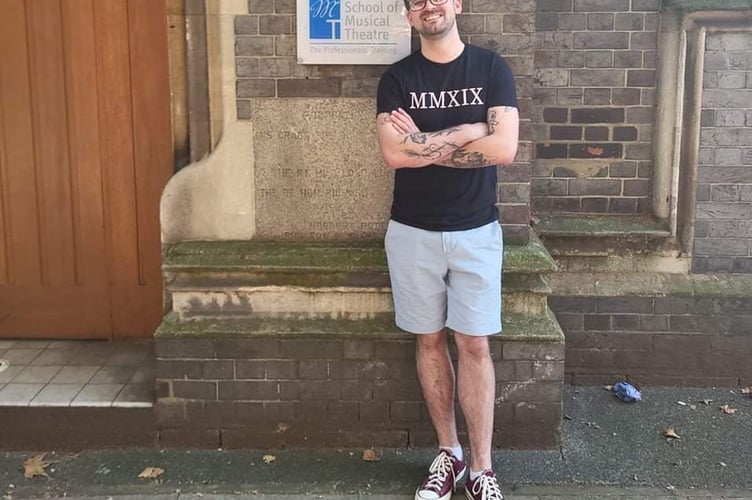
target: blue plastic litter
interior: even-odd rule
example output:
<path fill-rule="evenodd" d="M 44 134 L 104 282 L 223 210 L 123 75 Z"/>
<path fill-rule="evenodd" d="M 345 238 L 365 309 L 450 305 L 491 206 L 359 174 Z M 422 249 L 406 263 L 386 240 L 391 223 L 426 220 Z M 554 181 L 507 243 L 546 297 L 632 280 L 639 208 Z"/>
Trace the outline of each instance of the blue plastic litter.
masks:
<path fill-rule="evenodd" d="M 633 402 L 641 400 L 641 395 L 640 391 L 630 384 L 626 382 L 622 381 L 615 384 L 612 388 L 614 395 L 621 400 L 627 402 Z"/>

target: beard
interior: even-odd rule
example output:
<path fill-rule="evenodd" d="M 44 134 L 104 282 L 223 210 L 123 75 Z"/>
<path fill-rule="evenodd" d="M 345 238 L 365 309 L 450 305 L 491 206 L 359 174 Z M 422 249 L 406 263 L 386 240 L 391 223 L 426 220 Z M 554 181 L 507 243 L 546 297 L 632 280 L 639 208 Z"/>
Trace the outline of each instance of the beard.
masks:
<path fill-rule="evenodd" d="M 456 22 L 456 19 L 453 15 L 451 19 L 444 17 L 442 23 L 434 23 L 427 25 L 421 22 L 421 24 L 414 29 L 422 36 L 429 39 L 440 38 L 445 34 L 452 30 Z"/>

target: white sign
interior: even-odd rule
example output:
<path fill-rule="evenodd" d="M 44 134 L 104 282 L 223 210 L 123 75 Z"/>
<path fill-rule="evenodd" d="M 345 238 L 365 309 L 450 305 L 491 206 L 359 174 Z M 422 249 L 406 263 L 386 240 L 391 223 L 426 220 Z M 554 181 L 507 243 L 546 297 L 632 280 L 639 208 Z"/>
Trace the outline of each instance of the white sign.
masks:
<path fill-rule="evenodd" d="M 403 0 L 297 0 L 297 51 L 299 64 L 390 64 L 410 54 L 410 27 L 405 17 L 405 9 Z"/>

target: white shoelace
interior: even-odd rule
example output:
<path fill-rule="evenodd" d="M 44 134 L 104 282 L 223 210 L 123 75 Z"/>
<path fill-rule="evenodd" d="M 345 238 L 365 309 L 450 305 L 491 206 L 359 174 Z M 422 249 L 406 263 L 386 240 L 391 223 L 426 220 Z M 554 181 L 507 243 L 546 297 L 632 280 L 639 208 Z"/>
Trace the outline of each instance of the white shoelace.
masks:
<path fill-rule="evenodd" d="M 454 476 L 452 460 L 447 453 L 440 453 L 434 460 L 429 468 L 429 479 L 421 489 L 426 490 L 440 491 L 442 484 L 446 481 L 447 477 L 451 472 Z M 454 478 L 452 478 L 453 483 L 451 487 L 454 487 Z"/>
<path fill-rule="evenodd" d="M 481 500 L 504 500 L 504 499 L 497 481 L 494 477 L 482 475 L 473 483 L 472 489 L 475 496 L 481 493 Z"/>

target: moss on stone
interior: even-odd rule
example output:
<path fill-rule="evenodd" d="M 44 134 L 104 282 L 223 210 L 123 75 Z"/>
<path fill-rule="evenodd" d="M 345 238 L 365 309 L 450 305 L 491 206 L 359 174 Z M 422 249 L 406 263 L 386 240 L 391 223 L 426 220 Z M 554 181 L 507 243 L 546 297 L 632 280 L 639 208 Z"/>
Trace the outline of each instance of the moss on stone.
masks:
<path fill-rule="evenodd" d="M 663 223 L 655 220 L 648 216 L 628 216 L 600 214 L 596 215 L 553 215 L 541 216 L 535 228 L 543 235 L 594 236 L 642 235 L 669 236 L 669 232 Z"/>
<path fill-rule="evenodd" d="M 395 326 L 391 315 L 384 315 L 373 319 L 352 321 L 329 319 L 295 320 L 259 318 L 245 319 L 207 319 L 177 322 L 174 316 L 166 317 L 155 333 L 155 339 L 226 338 L 272 337 L 279 338 L 304 337 L 309 339 L 313 338 L 382 339 L 409 339 L 413 337 L 401 331 Z M 563 342 L 564 338 L 560 327 L 549 310 L 547 314 L 533 317 L 515 314 L 505 314 L 503 339 L 508 341 L 531 342 Z"/>
<path fill-rule="evenodd" d="M 178 243 L 167 249 L 164 258 L 164 268 L 169 271 L 186 270 L 203 270 L 212 271 L 251 270 L 296 272 L 324 271 L 329 272 L 386 272 L 387 265 L 382 241 L 335 243 L 295 243 L 251 241 L 193 242 Z M 533 239 L 525 246 L 505 245 L 505 272 L 529 273 L 548 272 L 556 269 L 555 262 L 539 240 Z"/>
<path fill-rule="evenodd" d="M 752 0 L 665 0 L 664 7 L 677 7 L 687 11 L 716 10 L 739 10 L 752 8 Z"/>
<path fill-rule="evenodd" d="M 535 273 L 548 273 L 556 270 L 557 266 L 553 258 L 537 236 L 533 236 L 526 245 L 505 245 L 504 258 L 504 266 L 507 271 L 526 274 Z"/>

